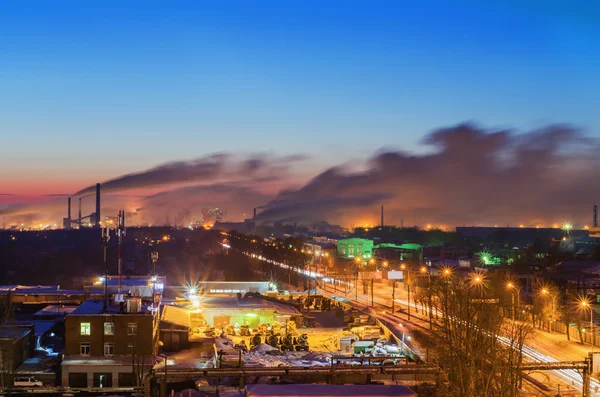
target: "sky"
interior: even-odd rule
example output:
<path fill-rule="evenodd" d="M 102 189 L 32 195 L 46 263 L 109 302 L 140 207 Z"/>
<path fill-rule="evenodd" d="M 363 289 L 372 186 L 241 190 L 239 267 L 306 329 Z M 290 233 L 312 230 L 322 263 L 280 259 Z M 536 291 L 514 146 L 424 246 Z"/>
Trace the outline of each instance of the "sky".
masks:
<path fill-rule="evenodd" d="M 293 173 L 300 184 L 328 167 L 366 159 L 387 148 L 423 154 L 429 149 L 422 141 L 431 131 L 469 121 L 488 127 L 526 131 L 555 123 L 569 123 L 591 137 L 600 137 L 600 54 L 597 50 L 600 7 L 592 2 L 373 1 L 329 2 L 317 1 L 121 2 L 32 1 L 3 4 L 0 9 L 0 206 L 46 200 L 49 194 L 71 194 L 92 184 L 173 161 L 188 161 L 216 153 L 288 155 L 300 154 L 311 157 Z"/>

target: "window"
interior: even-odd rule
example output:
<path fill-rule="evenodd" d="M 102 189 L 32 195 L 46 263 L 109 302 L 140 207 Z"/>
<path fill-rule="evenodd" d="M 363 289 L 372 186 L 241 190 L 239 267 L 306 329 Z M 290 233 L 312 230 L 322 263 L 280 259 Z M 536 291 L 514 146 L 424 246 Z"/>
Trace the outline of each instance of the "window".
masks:
<path fill-rule="evenodd" d="M 89 356 L 90 354 L 90 344 L 88 343 L 84 343 L 80 344 L 80 354 L 85 356 Z"/>
<path fill-rule="evenodd" d="M 137 335 L 137 323 L 128 323 L 127 328 L 127 335 L 133 336 L 131 335 Z"/>
<path fill-rule="evenodd" d="M 113 356 L 114 354 L 114 344 L 112 343 L 105 343 L 104 346 L 104 355 L 107 356 Z"/>
<path fill-rule="evenodd" d="M 80 325 L 80 334 L 83 335 L 90 335 L 91 333 L 91 326 L 89 322 L 82 322 Z"/>
<path fill-rule="evenodd" d="M 104 335 L 114 335 L 114 322 L 105 322 L 104 325 Z"/>
<path fill-rule="evenodd" d="M 127 350 L 128 354 L 133 354 L 134 352 L 134 345 L 131 343 L 129 343 L 127 347 Z"/>

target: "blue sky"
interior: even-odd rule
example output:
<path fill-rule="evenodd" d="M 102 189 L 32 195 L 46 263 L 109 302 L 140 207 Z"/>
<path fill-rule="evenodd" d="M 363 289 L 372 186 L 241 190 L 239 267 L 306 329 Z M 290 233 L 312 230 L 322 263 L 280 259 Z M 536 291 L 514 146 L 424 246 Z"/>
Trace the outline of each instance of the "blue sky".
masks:
<path fill-rule="evenodd" d="M 600 136 L 600 23 L 600 8 L 592 3 L 553 2 L 303 1 L 134 2 L 21 1 L 1 5 L 0 19 L 0 193 L 34 194 L 36 183 L 40 194 L 59 193 L 51 182 L 61 180 L 58 189 L 77 189 L 83 185 L 167 161 L 198 157 L 211 152 L 271 152 L 279 154 L 304 153 L 314 155 L 313 169 L 367 155 L 384 146 L 419 151 L 418 143 L 429 130 L 469 120 L 480 121 L 484 126 L 529 129 L 557 121 L 580 125 L 589 135 Z"/>

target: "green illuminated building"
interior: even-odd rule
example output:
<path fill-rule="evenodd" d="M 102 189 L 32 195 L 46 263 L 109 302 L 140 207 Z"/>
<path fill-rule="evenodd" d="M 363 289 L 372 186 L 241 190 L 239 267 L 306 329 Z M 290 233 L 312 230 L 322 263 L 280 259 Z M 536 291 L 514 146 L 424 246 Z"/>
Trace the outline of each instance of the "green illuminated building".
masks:
<path fill-rule="evenodd" d="M 367 239 L 355 238 L 349 238 L 347 239 L 339 240 L 337 246 L 337 253 L 339 257 L 346 258 L 353 258 L 359 256 L 365 259 L 370 259 L 373 255 L 373 249 L 374 245 L 372 240 Z"/>

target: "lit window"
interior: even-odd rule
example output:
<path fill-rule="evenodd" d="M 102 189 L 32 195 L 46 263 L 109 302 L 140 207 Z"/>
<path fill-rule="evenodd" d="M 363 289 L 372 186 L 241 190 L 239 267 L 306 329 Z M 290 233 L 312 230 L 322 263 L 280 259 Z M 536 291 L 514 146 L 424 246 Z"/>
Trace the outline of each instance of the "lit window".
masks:
<path fill-rule="evenodd" d="M 105 322 L 104 325 L 104 335 L 114 335 L 114 323 L 112 322 Z"/>
<path fill-rule="evenodd" d="M 90 344 L 88 343 L 84 343 L 80 344 L 80 354 L 85 356 L 89 356 L 90 354 Z"/>
<path fill-rule="evenodd" d="M 131 335 L 137 335 L 137 323 L 128 323 L 127 328 L 127 335 L 133 336 Z"/>
<path fill-rule="evenodd" d="M 113 356 L 114 354 L 114 344 L 112 343 L 105 343 L 104 346 L 104 355 L 107 356 Z"/>
<path fill-rule="evenodd" d="M 90 335 L 91 333 L 91 326 L 89 322 L 85 322 L 80 324 L 80 334 L 83 335 Z"/>

